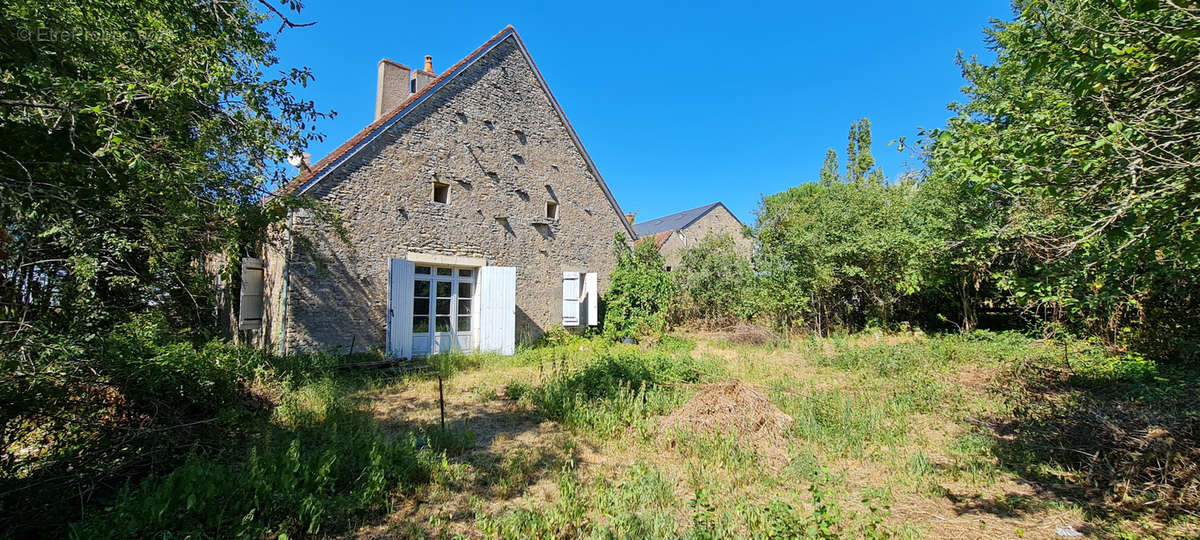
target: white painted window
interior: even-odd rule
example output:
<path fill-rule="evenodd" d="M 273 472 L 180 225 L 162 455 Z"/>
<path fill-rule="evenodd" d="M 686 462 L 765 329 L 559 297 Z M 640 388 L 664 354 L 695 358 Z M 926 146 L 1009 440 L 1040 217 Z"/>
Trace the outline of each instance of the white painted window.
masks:
<path fill-rule="evenodd" d="M 415 267 L 412 285 L 412 299 L 411 318 L 413 355 L 420 356 L 453 350 L 471 350 L 475 346 L 472 331 L 474 327 L 476 269 L 470 268 L 436 267 L 421 265 Z"/>

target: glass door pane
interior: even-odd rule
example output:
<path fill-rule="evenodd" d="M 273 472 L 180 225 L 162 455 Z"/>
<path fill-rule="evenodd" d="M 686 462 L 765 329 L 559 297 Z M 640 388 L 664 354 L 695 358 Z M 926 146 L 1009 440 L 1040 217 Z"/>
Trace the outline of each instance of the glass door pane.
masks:
<path fill-rule="evenodd" d="M 413 308 L 413 317 L 412 321 L 414 334 L 427 334 L 430 330 L 430 301 L 431 285 L 429 281 L 425 280 L 415 280 L 414 285 Z"/>
<path fill-rule="evenodd" d="M 471 331 L 472 299 L 472 283 L 468 282 L 457 283 L 456 321 L 456 333 L 466 333 Z"/>

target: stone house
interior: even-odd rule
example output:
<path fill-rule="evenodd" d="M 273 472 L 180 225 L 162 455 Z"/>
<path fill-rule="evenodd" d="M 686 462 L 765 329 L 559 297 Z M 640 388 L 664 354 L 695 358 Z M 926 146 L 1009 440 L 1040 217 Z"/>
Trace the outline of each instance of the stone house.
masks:
<path fill-rule="evenodd" d="M 731 236 L 738 251 L 748 259 L 753 251 L 753 241 L 743 234 L 744 226 L 722 202 L 716 202 L 711 204 L 643 222 L 632 224 L 639 238 L 654 242 L 662 255 L 667 271 L 671 270 L 679 265 L 682 250 L 711 235 L 720 234 L 727 234 Z M 633 215 L 626 215 L 627 219 L 632 221 Z"/>
<path fill-rule="evenodd" d="M 259 343 L 286 352 L 306 350 L 384 350 L 391 357 L 411 358 L 451 350 L 482 350 L 512 354 L 515 343 L 539 338 L 551 325 L 578 326 L 597 324 L 598 295 L 616 263 L 613 244 L 618 232 L 631 239 L 635 234 L 515 30 L 510 25 L 442 74 L 435 74 L 429 56 L 417 71 L 386 59 L 379 62 L 374 121 L 283 189 L 314 198 L 339 213 L 341 230 L 307 212 L 293 212 L 280 245 L 266 248 L 263 258 L 248 260 L 243 279 L 241 328 L 257 329 Z"/>

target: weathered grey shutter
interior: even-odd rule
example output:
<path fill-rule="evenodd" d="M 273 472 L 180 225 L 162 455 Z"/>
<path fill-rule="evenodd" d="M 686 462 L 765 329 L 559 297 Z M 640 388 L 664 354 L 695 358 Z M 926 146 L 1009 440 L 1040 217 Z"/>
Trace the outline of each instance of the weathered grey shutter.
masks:
<path fill-rule="evenodd" d="M 580 322 L 580 303 L 581 281 L 579 272 L 563 272 L 562 279 L 562 326 L 569 327 L 579 326 Z"/>
<path fill-rule="evenodd" d="M 389 269 L 389 294 L 387 318 L 388 328 L 387 350 L 391 356 L 399 358 L 412 358 L 413 283 L 415 266 L 413 262 L 403 259 L 391 259 Z"/>
<path fill-rule="evenodd" d="M 480 327 L 479 349 L 483 352 L 497 352 L 504 355 L 512 355 L 515 351 L 515 303 L 516 267 L 508 267 L 487 266 L 479 269 L 479 305 Z"/>
<path fill-rule="evenodd" d="M 241 283 L 239 301 L 238 330 L 258 329 L 262 327 L 264 307 L 263 297 L 265 288 L 265 268 L 262 260 L 255 258 L 243 258 L 241 268 Z"/>
<path fill-rule="evenodd" d="M 585 302 L 583 311 L 586 313 L 586 324 L 590 326 L 594 326 L 598 325 L 598 307 L 599 303 L 598 286 L 598 274 L 590 272 L 584 274 L 583 285 Z"/>

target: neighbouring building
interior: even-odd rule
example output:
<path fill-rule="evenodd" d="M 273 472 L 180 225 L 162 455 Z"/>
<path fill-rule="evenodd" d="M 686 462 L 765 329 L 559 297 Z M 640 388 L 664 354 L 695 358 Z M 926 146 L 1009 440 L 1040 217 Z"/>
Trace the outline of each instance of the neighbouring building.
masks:
<path fill-rule="evenodd" d="M 727 234 L 732 237 L 735 245 L 739 252 L 749 258 L 753 250 L 753 241 L 743 234 L 744 226 L 722 202 L 716 202 L 711 204 L 639 223 L 633 223 L 634 230 L 643 241 L 653 241 L 663 256 L 665 267 L 669 271 L 679 266 L 682 250 L 693 245 L 709 235 Z M 626 215 L 627 220 L 633 222 L 633 215 Z"/>
<path fill-rule="evenodd" d="M 286 238 L 244 267 L 241 328 L 260 329 L 259 342 L 285 352 L 308 350 L 383 350 L 393 357 L 411 358 L 450 350 L 484 350 L 511 354 L 515 343 L 535 339 L 552 325 L 577 326 L 597 323 L 598 294 L 616 263 L 613 242 L 618 232 L 635 239 L 633 231 L 515 30 L 509 26 L 442 74 L 435 74 L 428 55 L 423 69 L 414 70 L 386 59 L 379 62 L 375 121 L 283 188 L 321 201 L 341 215 L 341 232 L 304 211 L 289 215 Z"/>

